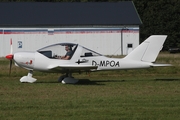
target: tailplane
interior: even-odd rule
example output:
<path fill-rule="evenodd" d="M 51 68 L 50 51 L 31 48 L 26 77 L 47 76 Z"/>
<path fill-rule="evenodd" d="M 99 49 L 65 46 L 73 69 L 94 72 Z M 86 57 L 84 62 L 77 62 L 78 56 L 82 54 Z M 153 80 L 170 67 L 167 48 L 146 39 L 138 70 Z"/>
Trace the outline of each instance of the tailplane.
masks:
<path fill-rule="evenodd" d="M 139 61 L 150 62 L 155 62 L 156 59 L 159 53 L 162 48 L 166 38 L 167 38 L 167 35 L 153 35 L 149 37 L 142 43 L 130 53 L 124 58 L 126 59 L 130 59 Z"/>

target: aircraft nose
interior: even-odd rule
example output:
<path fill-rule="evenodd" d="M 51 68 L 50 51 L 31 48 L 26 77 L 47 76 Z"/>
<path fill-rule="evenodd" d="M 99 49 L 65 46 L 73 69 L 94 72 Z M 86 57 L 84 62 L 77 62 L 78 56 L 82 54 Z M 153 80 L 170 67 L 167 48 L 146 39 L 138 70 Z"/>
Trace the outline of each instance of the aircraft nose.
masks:
<path fill-rule="evenodd" d="M 15 53 L 14 56 L 14 60 L 19 66 L 28 68 L 32 69 L 34 66 L 35 56 L 34 52 L 17 52 L 19 53 Z"/>

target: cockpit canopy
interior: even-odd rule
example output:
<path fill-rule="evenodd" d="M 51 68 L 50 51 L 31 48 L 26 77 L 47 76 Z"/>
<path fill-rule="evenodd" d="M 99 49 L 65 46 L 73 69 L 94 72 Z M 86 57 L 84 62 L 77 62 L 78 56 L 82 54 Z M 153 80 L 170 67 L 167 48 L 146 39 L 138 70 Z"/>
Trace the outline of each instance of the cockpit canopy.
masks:
<path fill-rule="evenodd" d="M 82 53 L 78 56 L 80 57 L 84 57 L 97 56 L 101 56 L 101 54 L 95 52 L 89 49 L 84 47 L 77 44 L 71 43 L 57 43 L 59 44 L 55 44 L 48 46 L 47 46 L 38 50 L 37 51 L 42 54 L 49 58 L 56 58 L 58 56 L 63 56 L 65 55 L 67 51 L 66 52 L 65 47 L 66 45 L 72 48 L 73 54 L 76 52 L 77 47 L 81 47 L 82 49 Z"/>

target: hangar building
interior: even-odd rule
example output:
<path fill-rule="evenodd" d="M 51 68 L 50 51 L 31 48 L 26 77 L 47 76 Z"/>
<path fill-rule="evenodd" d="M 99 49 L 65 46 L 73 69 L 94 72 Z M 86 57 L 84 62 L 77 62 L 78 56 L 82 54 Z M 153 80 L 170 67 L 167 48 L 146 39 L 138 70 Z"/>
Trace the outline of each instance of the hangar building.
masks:
<path fill-rule="evenodd" d="M 3 57 L 10 53 L 10 39 L 12 39 L 13 45 L 13 52 L 24 51 L 34 51 L 41 48 L 51 44 L 59 43 L 64 42 L 68 42 L 77 43 L 88 48 L 105 55 L 126 55 L 136 47 L 139 45 L 139 25 L 142 24 L 141 20 L 138 14 L 134 5 L 130 0 L 125 2 L 83 2 L 79 3 L 75 2 L 70 3 L 66 2 L 8 2 L 10 3 L 4 2 L 0 3 L 0 9 L 1 13 L 0 20 L 0 57 Z"/>

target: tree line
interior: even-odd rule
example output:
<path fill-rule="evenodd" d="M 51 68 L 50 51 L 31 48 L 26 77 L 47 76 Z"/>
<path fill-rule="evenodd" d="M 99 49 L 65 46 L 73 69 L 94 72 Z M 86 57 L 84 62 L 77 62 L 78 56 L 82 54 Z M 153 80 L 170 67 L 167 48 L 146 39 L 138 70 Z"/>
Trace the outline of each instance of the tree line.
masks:
<path fill-rule="evenodd" d="M 170 48 L 180 47 L 180 0 L 156 0 L 158 1 L 151 0 L 153 1 L 147 0 L 132 0 L 138 12 L 143 24 L 141 25 L 140 26 L 140 42 L 141 42 L 151 35 L 168 35 L 167 39 L 164 45 L 164 50 L 168 50 Z M 114 2 L 125 1 L 127 0 L 1 0 L 1 2 Z"/>

